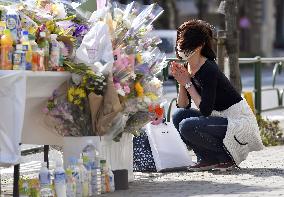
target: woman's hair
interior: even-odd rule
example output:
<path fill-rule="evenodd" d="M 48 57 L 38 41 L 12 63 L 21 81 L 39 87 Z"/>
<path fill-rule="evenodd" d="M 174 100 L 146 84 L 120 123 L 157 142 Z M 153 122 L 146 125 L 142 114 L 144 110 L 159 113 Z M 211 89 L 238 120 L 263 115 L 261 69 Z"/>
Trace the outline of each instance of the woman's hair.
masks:
<path fill-rule="evenodd" d="M 216 59 L 216 55 L 213 49 L 212 43 L 213 39 L 213 35 L 212 26 L 208 23 L 204 21 L 200 20 L 193 19 L 183 23 L 177 30 L 176 51 L 176 56 L 180 59 L 182 58 L 178 55 L 178 51 L 177 46 L 182 51 L 186 53 L 189 53 L 197 48 L 197 47 L 202 46 L 201 53 L 201 55 L 211 60 L 215 60 Z"/>

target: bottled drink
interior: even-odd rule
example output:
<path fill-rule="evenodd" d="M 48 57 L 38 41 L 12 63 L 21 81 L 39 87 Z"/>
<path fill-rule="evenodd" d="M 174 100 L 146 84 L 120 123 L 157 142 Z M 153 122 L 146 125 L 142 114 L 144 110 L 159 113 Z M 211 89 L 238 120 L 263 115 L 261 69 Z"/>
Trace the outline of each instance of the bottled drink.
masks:
<path fill-rule="evenodd" d="M 66 178 L 67 176 L 66 183 L 66 193 L 67 197 L 76 197 L 76 183 L 75 179 L 72 174 L 72 170 L 71 168 L 67 168 L 66 171 Z"/>
<path fill-rule="evenodd" d="M 9 29 L 5 29 L 4 31 L 4 35 L 1 38 L 1 69 L 4 70 L 12 70 L 13 67 L 12 62 L 13 44 L 13 40 Z"/>
<path fill-rule="evenodd" d="M 40 57 L 38 45 L 35 41 L 35 37 L 33 35 L 29 35 L 29 40 L 31 48 L 32 53 L 31 57 L 32 55 L 32 70 L 35 71 L 44 71 L 44 67 L 44 63 L 42 63 L 43 65 L 42 65 L 43 67 L 40 67 Z M 43 57 L 44 59 L 44 56 Z"/>
<path fill-rule="evenodd" d="M 109 192 L 110 188 L 109 190 L 109 182 L 107 173 L 106 160 L 102 160 L 100 161 L 101 175 L 101 193 L 105 193 Z"/>
<path fill-rule="evenodd" d="M 89 171 L 90 184 L 89 189 L 89 195 L 98 195 L 101 194 L 101 173 L 99 163 L 98 151 L 96 149 L 92 141 L 88 141 L 87 146 L 83 149 L 82 153 L 84 162 L 84 164 Z"/>
<path fill-rule="evenodd" d="M 49 43 L 46 37 L 46 32 L 40 32 L 40 38 L 38 44 L 38 45 L 42 52 L 44 57 L 43 62 L 45 69 L 46 70 L 51 70 L 49 66 L 49 51 L 50 53 Z"/>
<path fill-rule="evenodd" d="M 56 164 L 56 168 L 54 174 L 54 179 L 55 189 L 57 197 L 66 197 L 66 178 L 65 169 L 64 171 L 62 161 Z"/>
<path fill-rule="evenodd" d="M 57 34 L 51 34 L 51 43 L 50 58 L 50 62 L 49 62 L 51 69 L 55 71 L 58 70 L 59 70 L 60 64 L 60 49 L 59 42 L 57 40 Z"/>
<path fill-rule="evenodd" d="M 88 172 L 84 165 L 83 164 L 83 159 L 79 159 L 78 162 L 78 166 L 81 179 L 82 189 L 83 193 L 82 191 L 82 196 L 84 197 L 88 197 L 89 195 L 89 181 Z"/>
<path fill-rule="evenodd" d="M 32 70 L 32 51 L 29 39 L 29 35 L 28 31 L 23 31 L 22 34 L 21 42 L 23 46 L 23 50 L 25 53 L 25 58 L 26 70 Z"/>
<path fill-rule="evenodd" d="M 16 11 L 15 9 L 9 8 L 8 9 L 6 15 L 6 28 L 10 30 L 12 37 L 13 42 L 16 43 L 17 43 L 19 37 L 20 27 L 20 20 L 19 15 Z"/>
<path fill-rule="evenodd" d="M 82 197 L 83 190 L 82 187 L 82 183 L 80 173 L 79 167 L 77 165 L 77 159 L 75 158 L 70 158 L 69 163 L 70 161 L 70 167 L 68 167 L 72 170 L 72 174 L 75 180 L 76 184 L 76 197 Z"/>
<path fill-rule="evenodd" d="M 16 50 L 13 54 L 13 70 L 26 70 L 26 61 L 25 57 L 26 59 L 25 52 L 21 49 L 24 47 L 20 44 L 17 44 L 16 46 Z"/>
<path fill-rule="evenodd" d="M 47 163 L 45 162 L 43 162 L 39 173 L 40 189 L 40 193 L 41 197 L 53 197 L 53 192 L 51 188 L 51 175 L 47 167 Z"/>
<path fill-rule="evenodd" d="M 108 173 L 110 185 L 110 192 L 114 192 L 115 190 L 114 175 L 112 171 L 110 166 L 108 166 Z"/>

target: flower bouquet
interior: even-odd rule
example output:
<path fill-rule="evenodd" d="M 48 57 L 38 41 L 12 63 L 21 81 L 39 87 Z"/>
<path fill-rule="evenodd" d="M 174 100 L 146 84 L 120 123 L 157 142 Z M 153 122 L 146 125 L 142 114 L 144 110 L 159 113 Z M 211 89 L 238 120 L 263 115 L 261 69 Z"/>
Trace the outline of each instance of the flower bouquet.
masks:
<path fill-rule="evenodd" d="M 63 43 L 61 50 L 64 54 L 63 69 L 72 73 L 72 78 L 68 84 L 68 89 L 65 94 L 56 90 L 49 100 L 44 111 L 56 124 L 55 128 L 58 133 L 64 136 L 106 135 L 117 140 L 122 132 L 136 133 L 142 127 L 150 121 L 159 122 L 163 117 L 162 82 L 156 76 L 164 67 L 165 54 L 161 52 L 157 46 L 162 40 L 151 35 L 152 23 L 163 11 L 157 4 L 143 6 L 135 2 L 126 5 L 122 5 L 116 2 L 109 3 L 104 7 L 93 12 L 90 18 L 84 18 L 70 4 L 53 1 L 44 1 L 38 0 L 37 4 L 23 3 L 18 5 L 20 14 L 24 21 L 23 28 L 28 29 L 36 35 L 42 31 L 59 35 L 58 40 Z"/>

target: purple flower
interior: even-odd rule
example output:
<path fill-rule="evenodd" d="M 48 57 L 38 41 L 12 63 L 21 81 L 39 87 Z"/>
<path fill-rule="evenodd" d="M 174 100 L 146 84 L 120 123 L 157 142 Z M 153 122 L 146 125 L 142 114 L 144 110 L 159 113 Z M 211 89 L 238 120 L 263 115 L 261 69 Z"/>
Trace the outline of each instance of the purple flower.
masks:
<path fill-rule="evenodd" d="M 59 92 L 56 88 L 53 92 L 53 95 L 51 96 L 56 97 L 59 95 Z"/>
<path fill-rule="evenodd" d="M 72 24 L 74 25 L 69 26 L 69 28 L 71 27 L 75 27 L 75 32 L 74 30 L 73 36 L 78 37 L 84 34 L 89 30 L 88 26 L 84 25 Z"/>

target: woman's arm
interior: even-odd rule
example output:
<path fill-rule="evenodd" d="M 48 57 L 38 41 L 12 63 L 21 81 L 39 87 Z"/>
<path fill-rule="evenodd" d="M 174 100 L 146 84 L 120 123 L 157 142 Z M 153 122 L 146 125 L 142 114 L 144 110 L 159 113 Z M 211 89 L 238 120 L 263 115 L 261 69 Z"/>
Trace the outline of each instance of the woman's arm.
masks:
<path fill-rule="evenodd" d="M 178 107 L 185 108 L 187 107 L 190 101 L 189 100 L 187 93 L 187 91 L 184 86 L 183 86 L 179 84 L 179 88 L 177 102 Z"/>
<path fill-rule="evenodd" d="M 201 101 L 201 97 L 194 86 L 195 85 L 191 85 L 188 89 L 187 87 L 187 90 L 196 106 L 199 108 Z"/>

